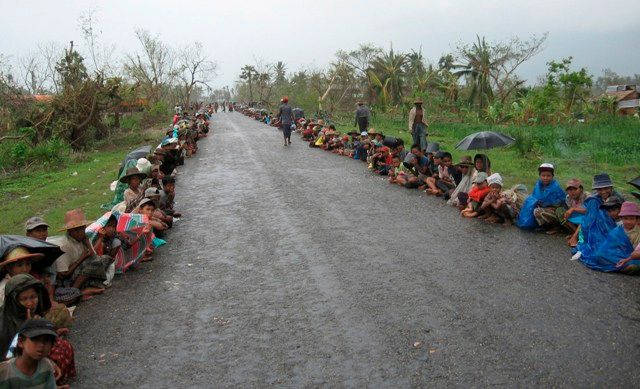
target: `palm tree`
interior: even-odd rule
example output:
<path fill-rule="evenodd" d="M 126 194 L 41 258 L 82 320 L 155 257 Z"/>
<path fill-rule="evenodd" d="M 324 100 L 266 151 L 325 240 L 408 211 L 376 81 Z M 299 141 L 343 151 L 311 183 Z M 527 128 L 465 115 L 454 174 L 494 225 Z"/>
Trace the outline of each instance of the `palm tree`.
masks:
<path fill-rule="evenodd" d="M 257 70 L 253 66 L 249 65 L 245 65 L 241 70 L 240 78 L 246 81 L 248 86 L 249 92 L 249 97 L 251 102 L 253 102 L 253 81 L 257 78 L 258 74 Z"/>
<path fill-rule="evenodd" d="M 486 42 L 484 37 L 477 36 L 477 42 L 470 47 L 464 47 L 460 50 L 461 58 L 465 63 L 456 65 L 452 65 L 454 69 L 461 69 L 453 73 L 456 77 L 465 77 L 471 88 L 469 99 L 470 104 L 477 104 L 480 110 L 484 109 L 490 104 L 493 99 L 493 92 L 490 81 L 491 73 L 494 67 L 492 49 Z"/>
<path fill-rule="evenodd" d="M 372 62 L 372 68 L 368 72 L 373 88 L 377 93 L 381 103 L 386 106 L 392 103 L 397 105 L 401 100 L 403 93 L 403 88 L 405 72 L 405 67 L 408 62 L 408 58 L 405 54 L 399 53 L 395 53 L 392 46 L 390 50 L 379 55 Z"/>

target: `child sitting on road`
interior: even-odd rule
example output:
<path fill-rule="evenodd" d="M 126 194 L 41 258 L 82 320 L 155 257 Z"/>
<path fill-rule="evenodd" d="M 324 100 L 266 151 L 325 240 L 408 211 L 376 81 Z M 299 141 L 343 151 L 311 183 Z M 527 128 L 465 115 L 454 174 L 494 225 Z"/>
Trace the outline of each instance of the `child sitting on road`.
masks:
<path fill-rule="evenodd" d="M 487 182 L 489 186 L 490 190 L 480 207 L 480 211 L 487 215 L 485 221 L 492 223 L 503 223 L 504 225 L 508 225 L 512 224 L 514 217 L 517 216 L 517 211 L 514 199 L 509 193 L 502 191 L 503 187 L 502 177 L 497 172 L 487 178 Z"/>
<path fill-rule="evenodd" d="M 98 230 L 97 238 L 93 244 L 93 247 L 97 255 L 107 255 L 115 259 L 118 250 L 122 247 L 122 241 L 118 239 L 116 230 L 117 224 L 117 219 L 115 215 L 111 215 L 104 227 Z"/>
<path fill-rule="evenodd" d="M 531 195 L 526 199 L 520 212 L 517 224 L 521 229 L 545 228 L 549 234 L 557 233 L 559 224 L 557 217 L 556 211 L 558 207 L 563 207 L 565 203 L 566 195 L 564 191 L 554 178 L 555 169 L 553 165 L 549 163 L 543 163 L 538 167 L 539 178 Z"/>
<path fill-rule="evenodd" d="M 395 184 L 403 186 L 406 184 L 407 178 L 407 174 L 409 171 L 404 165 L 399 157 L 393 157 L 392 164 L 393 168 L 389 172 L 389 183 Z"/>
<path fill-rule="evenodd" d="M 622 209 L 619 214 L 622 220 L 622 226 L 633 250 L 629 256 L 617 262 L 616 267 L 618 268 L 627 270 L 628 273 L 630 269 L 626 269 L 631 261 L 636 261 L 640 260 L 640 208 L 636 203 L 628 202 L 624 202 L 621 207 Z M 637 265 L 635 267 L 636 272 L 639 270 Z"/>
<path fill-rule="evenodd" d="M 126 173 L 121 179 L 120 177 L 120 182 L 128 184 L 128 188 L 124 191 L 124 195 L 125 211 L 129 212 L 136 207 L 139 202 L 144 196 L 144 191 L 141 185 L 142 180 L 146 178 L 145 174 L 140 172 L 137 168 L 133 167 L 134 168 L 127 169 Z"/>
<path fill-rule="evenodd" d="M 160 200 L 159 204 L 161 209 L 168 215 L 170 215 L 176 218 L 180 218 L 182 215 L 174 210 L 175 201 L 175 178 L 172 176 L 167 176 L 162 179 L 163 190 L 160 193 Z"/>
<path fill-rule="evenodd" d="M 56 389 L 55 367 L 48 358 L 57 337 L 54 325 L 49 321 L 42 319 L 32 319 L 24 322 L 18 331 L 18 338 L 14 353 L 16 357 L 0 363 L 0 387 L 7 388 L 37 388 Z"/>
<path fill-rule="evenodd" d="M 469 192 L 468 197 L 468 203 L 466 208 L 461 211 L 461 216 L 469 218 L 476 218 L 479 214 L 479 210 L 480 206 L 488 194 L 490 190 L 488 186 L 487 181 L 488 175 L 484 172 L 479 172 L 476 177 L 475 184 Z"/>
<path fill-rule="evenodd" d="M 586 214 L 586 210 L 584 207 L 584 203 L 586 196 L 582 183 L 579 179 L 573 178 L 567 182 L 565 191 L 567 192 L 565 202 L 567 209 L 560 218 L 562 226 L 569 230 L 572 233 L 576 231 L 577 227 L 581 224 L 584 214 Z M 569 239 L 571 235 L 566 238 Z"/>
<path fill-rule="evenodd" d="M 385 146 L 381 146 L 378 151 L 372 158 L 373 168 L 375 173 L 382 175 L 387 175 L 392 167 L 392 158 L 389 147 Z"/>

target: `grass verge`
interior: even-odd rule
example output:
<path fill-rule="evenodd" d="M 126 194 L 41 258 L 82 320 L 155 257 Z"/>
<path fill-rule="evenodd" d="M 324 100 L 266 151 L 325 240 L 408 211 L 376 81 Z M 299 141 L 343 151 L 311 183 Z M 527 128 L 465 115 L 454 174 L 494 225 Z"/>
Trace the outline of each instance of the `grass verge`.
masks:
<path fill-rule="evenodd" d="M 150 129 L 142 131 L 130 131 L 117 133 L 91 151 L 73 155 L 69 164 L 55 169 L 36 169 L 25 174 L 0 177 L 0 198 L 4 199 L 0 205 L 0 214 L 2 218 L 0 225 L 0 234 L 24 234 L 24 220 L 35 215 L 43 217 L 51 226 L 50 234 L 54 236 L 62 225 L 65 211 L 81 207 L 89 220 L 95 220 L 104 213 L 99 206 L 112 200 L 114 194 L 109 189 L 110 183 L 115 180 L 120 164 L 128 151 L 145 144 L 155 145 L 162 136 L 164 131 Z"/>
<path fill-rule="evenodd" d="M 483 123 L 467 123 L 433 122 L 429 129 L 428 142 L 439 142 L 441 149 L 451 152 L 456 162 L 463 155 L 473 155 L 479 151 L 460 151 L 455 149 L 455 145 L 467 135 L 480 131 L 499 131 L 517 138 L 517 143 L 511 147 L 484 151 L 490 158 L 492 165 L 492 172 L 498 172 L 503 176 L 506 188 L 519 183 L 525 184 L 531 191 L 537 179 L 537 167 L 544 162 L 553 163 L 556 167 L 556 177 L 563 185 L 566 180 L 575 177 L 579 178 L 585 183 L 585 189 L 590 190 L 593 175 L 604 171 L 610 174 L 618 190 L 629 193 L 631 188 L 626 182 L 640 175 L 640 120 L 632 117 L 610 117 L 589 123 L 577 123 L 552 126 L 535 126 L 495 125 Z M 408 146 L 412 143 L 411 135 L 408 131 L 406 117 L 379 114 L 372 118 L 372 126 L 386 135 L 402 138 Z M 337 118 L 337 123 L 350 123 L 354 119 L 350 116 Z M 348 132 L 354 128 L 348 125 L 338 126 L 339 132 Z"/>

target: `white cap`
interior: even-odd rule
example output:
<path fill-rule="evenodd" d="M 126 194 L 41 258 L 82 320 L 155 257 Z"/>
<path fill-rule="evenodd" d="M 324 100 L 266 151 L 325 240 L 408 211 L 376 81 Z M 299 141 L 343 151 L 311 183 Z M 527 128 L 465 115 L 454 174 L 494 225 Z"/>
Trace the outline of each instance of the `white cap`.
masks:
<path fill-rule="evenodd" d="M 362 131 L 364 132 L 361 132 L 361 136 L 368 136 L 368 133 L 366 131 Z"/>
<path fill-rule="evenodd" d="M 503 181 L 501 175 L 498 173 L 494 173 L 487 178 L 487 181 L 488 185 L 497 184 L 501 186 L 502 188 L 503 184 Z"/>
<path fill-rule="evenodd" d="M 555 168 L 553 164 L 549 163 L 542 163 L 539 167 L 539 169 L 550 169 L 555 170 Z"/>

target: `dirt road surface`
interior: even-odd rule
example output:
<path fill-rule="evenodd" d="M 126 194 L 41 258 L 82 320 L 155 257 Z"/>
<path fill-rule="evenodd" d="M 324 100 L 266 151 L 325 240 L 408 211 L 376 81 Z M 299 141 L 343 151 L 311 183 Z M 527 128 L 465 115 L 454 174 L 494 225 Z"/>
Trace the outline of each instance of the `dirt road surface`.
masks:
<path fill-rule="evenodd" d="M 156 260 L 120 277 L 109 293 L 79 306 L 72 339 L 76 349 L 79 376 L 76 387 L 245 387 L 282 386 L 381 387 L 572 386 L 629 387 L 639 383 L 640 337 L 639 283 L 637 278 L 594 272 L 571 260 L 562 239 L 464 220 L 441 200 L 390 185 L 367 171 L 365 164 L 308 147 L 294 135 L 292 147 L 284 148 L 278 131 L 236 113 L 219 113 L 213 119 L 214 134 L 200 142 L 200 151 L 180 169 L 177 206 L 185 216 L 168 235 L 169 244 L 157 251 Z"/>

